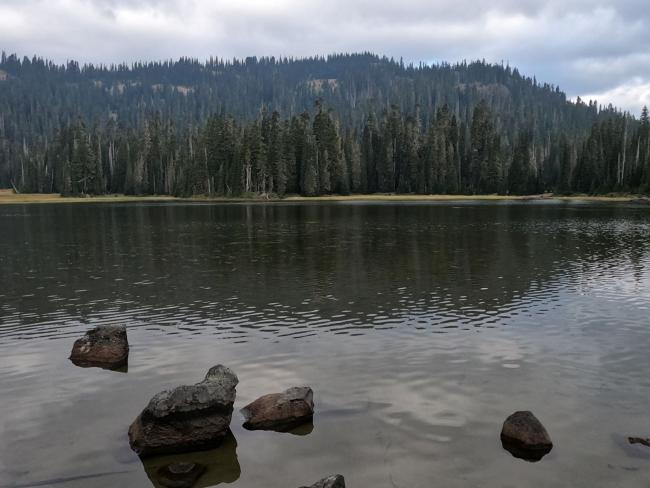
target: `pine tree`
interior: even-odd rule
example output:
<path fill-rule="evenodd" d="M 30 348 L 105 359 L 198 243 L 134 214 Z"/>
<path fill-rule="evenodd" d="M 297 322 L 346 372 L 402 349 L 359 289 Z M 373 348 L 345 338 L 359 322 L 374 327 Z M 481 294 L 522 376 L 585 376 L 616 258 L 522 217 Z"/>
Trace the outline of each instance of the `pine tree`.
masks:
<path fill-rule="evenodd" d="M 469 188 L 471 193 L 492 192 L 497 190 L 499 174 L 498 159 L 499 138 L 491 121 L 491 113 L 485 100 L 481 100 L 474 110 L 472 121 L 470 141 Z"/>
<path fill-rule="evenodd" d="M 361 146 L 361 164 L 362 168 L 361 185 L 364 192 L 375 193 L 378 189 L 377 160 L 380 143 L 376 119 L 373 112 L 371 112 L 364 127 Z"/>
<path fill-rule="evenodd" d="M 90 141 L 90 137 L 83 122 L 79 121 L 74 131 L 73 140 L 72 160 L 70 165 L 71 193 L 76 195 L 81 194 L 88 194 L 93 192 L 94 188 L 97 169 Z"/>
<path fill-rule="evenodd" d="M 318 194 L 319 187 L 318 174 L 318 148 L 314 135 L 310 134 L 306 138 L 303 156 L 303 175 L 302 194 L 309 196 L 314 196 Z"/>
<path fill-rule="evenodd" d="M 530 135 L 529 131 L 523 130 L 519 135 L 517 144 L 514 151 L 512 161 L 509 168 L 508 175 L 508 193 L 516 195 L 522 195 L 527 193 L 529 183 L 530 151 Z"/>

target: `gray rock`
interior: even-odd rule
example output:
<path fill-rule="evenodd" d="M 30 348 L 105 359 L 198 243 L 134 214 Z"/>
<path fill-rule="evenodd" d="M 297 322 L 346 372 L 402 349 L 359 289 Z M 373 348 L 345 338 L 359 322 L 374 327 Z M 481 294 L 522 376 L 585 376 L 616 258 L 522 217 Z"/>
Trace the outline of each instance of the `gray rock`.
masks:
<path fill-rule="evenodd" d="M 129 428 L 129 440 L 132 449 L 142 457 L 154 455 L 184 452 L 216 447 L 228 434 L 238 381 L 237 376 L 227 367 L 219 365 L 210 369 L 203 381 L 191 386 L 181 386 L 174 389 L 160 392 L 152 398 L 147 406 Z"/>
<path fill-rule="evenodd" d="M 548 432 L 538 419 L 529 411 L 518 411 L 507 418 L 503 425 L 501 436 L 502 446 L 514 456 L 531 462 L 538 461 L 549 452 L 550 452 L 553 446 Z"/>
<path fill-rule="evenodd" d="M 305 387 L 293 387 L 281 393 L 268 394 L 259 398 L 243 408 L 241 412 L 245 418 L 244 428 L 251 430 L 272 430 L 284 432 L 300 426 L 312 420 L 314 411 L 313 392 L 311 388 Z"/>
<path fill-rule="evenodd" d="M 339 475 L 334 475 L 323 479 L 317 482 L 309 487 L 300 487 L 303 488 L 345 488 L 345 482 L 343 476 Z"/>
<path fill-rule="evenodd" d="M 100 326 L 90 330 L 81 338 L 75 341 L 71 352 L 70 359 L 74 364 L 83 367 L 100 367 L 106 369 L 117 369 L 125 367 L 128 362 L 129 347 L 128 342 L 126 328 L 125 326 Z"/>
<path fill-rule="evenodd" d="M 146 411 L 156 418 L 161 419 L 172 415 L 205 410 L 231 410 L 234 402 L 236 393 L 235 389 L 238 382 L 237 376 L 228 368 L 222 365 L 218 365 L 211 368 L 203 381 L 191 386 L 180 386 L 172 390 L 165 390 L 155 395 L 148 404 Z"/>

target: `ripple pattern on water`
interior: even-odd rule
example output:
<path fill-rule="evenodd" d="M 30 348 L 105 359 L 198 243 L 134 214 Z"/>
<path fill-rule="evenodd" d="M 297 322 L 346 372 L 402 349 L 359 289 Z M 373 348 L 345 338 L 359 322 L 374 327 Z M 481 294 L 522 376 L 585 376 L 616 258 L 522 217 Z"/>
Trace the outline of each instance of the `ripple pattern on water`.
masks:
<path fill-rule="evenodd" d="M 0 208 L 0 363 L 1 409 L 0 485 L 63 479 L 61 486 L 83 486 L 85 474 L 115 473 L 93 479 L 93 486 L 148 486 L 149 478 L 125 440 L 126 428 L 154 393 L 170 386 L 198 382 L 213 363 L 227 364 L 239 374 L 236 410 L 262 394 L 305 383 L 315 388 L 317 409 L 313 431 L 306 437 L 244 432 L 236 411 L 233 423 L 238 471 L 235 486 L 297 486 L 324 473 L 345 471 L 350 486 L 430 486 L 433 480 L 450 487 L 502 487 L 504 471 L 523 486 L 642 486 L 650 471 L 643 458 L 630 459 L 614 440 L 624 433 L 644 435 L 650 398 L 650 322 L 650 216 L 646 209 L 621 206 L 546 204 L 448 204 L 356 205 L 178 205 L 26 206 L 19 211 Z M 91 326 L 126 323 L 131 345 L 128 375 L 74 367 L 67 359 L 73 341 Z M 532 408 L 550 429 L 557 448 L 538 465 L 522 465 L 503 453 L 497 438 L 501 422 L 514 410 Z M 268 466 L 284 466 L 270 480 Z"/>

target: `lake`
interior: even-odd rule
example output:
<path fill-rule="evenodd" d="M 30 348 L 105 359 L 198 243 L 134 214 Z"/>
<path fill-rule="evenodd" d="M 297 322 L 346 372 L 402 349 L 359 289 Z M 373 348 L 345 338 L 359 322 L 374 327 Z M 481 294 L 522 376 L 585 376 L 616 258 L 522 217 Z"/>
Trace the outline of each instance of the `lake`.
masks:
<path fill-rule="evenodd" d="M 75 204 L 0 206 L 0 487 L 156 487 L 156 462 L 142 463 L 129 447 L 126 429 L 157 391 L 202 380 L 210 366 L 222 363 L 239 376 L 231 438 L 219 449 L 185 457 L 211 465 L 197 486 L 296 488 L 336 472 L 344 475 L 349 488 L 512 487 L 647 487 L 650 479 L 650 448 L 628 445 L 627 436 L 650 436 L 650 209 L 636 205 L 551 202 L 180 204 Z M 309 385 L 314 389 L 316 410 L 313 425 L 294 433 L 246 431 L 239 409 L 257 397 L 296 385 Z M 126 324 L 131 348 L 127 373 L 78 367 L 68 360 L 73 341 L 98 324 Z M 504 419 L 516 410 L 532 410 L 548 429 L 555 448 L 538 463 L 519 460 L 502 448 L 499 435 Z"/>

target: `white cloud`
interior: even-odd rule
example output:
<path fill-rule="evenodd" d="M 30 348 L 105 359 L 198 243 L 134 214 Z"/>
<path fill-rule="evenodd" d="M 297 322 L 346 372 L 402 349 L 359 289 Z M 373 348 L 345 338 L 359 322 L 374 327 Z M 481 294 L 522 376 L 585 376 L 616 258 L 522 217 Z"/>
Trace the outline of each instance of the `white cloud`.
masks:
<path fill-rule="evenodd" d="M 612 103 L 637 112 L 633 105 L 647 95 L 645 88 L 650 82 L 650 15 L 646 0 L 394 0 L 380 2 L 368 0 L 189 0 L 0 0 L 0 48 L 23 55 L 37 54 L 62 62 L 68 59 L 106 63 L 187 56 L 206 58 L 210 56 L 243 57 L 252 55 L 301 56 L 339 52 L 371 51 L 412 61 L 451 61 L 482 59 L 495 62 L 506 61 L 539 80 L 558 85 L 570 95 L 587 98 L 596 94 L 601 103 Z"/>
<path fill-rule="evenodd" d="M 650 106 L 650 82 L 641 78 L 636 78 L 628 82 L 624 83 L 611 89 L 598 93 L 594 93 L 588 94 L 581 98 L 585 100 L 597 100 L 601 104 L 605 105 L 611 101 L 616 101 L 615 105 L 627 111 L 638 117 L 643 106 Z"/>

